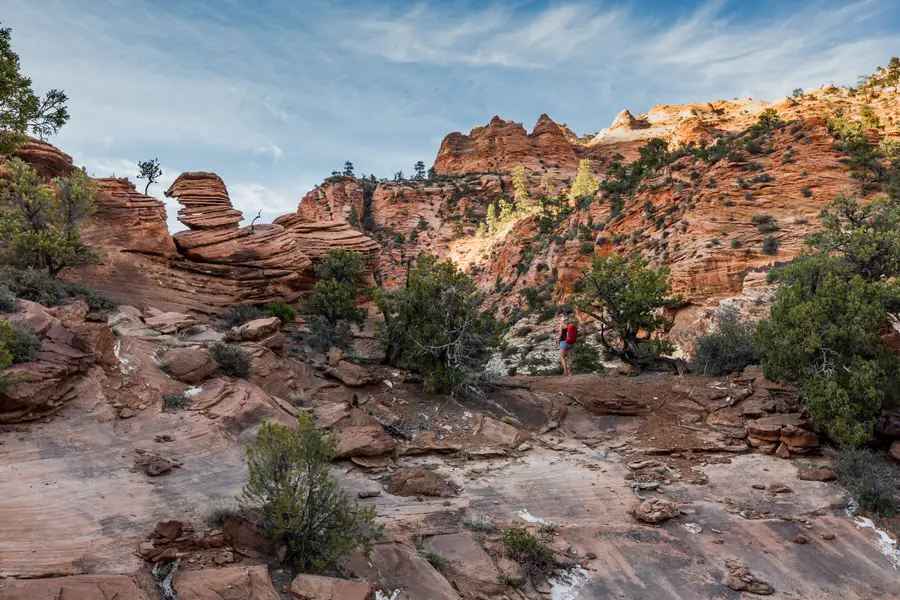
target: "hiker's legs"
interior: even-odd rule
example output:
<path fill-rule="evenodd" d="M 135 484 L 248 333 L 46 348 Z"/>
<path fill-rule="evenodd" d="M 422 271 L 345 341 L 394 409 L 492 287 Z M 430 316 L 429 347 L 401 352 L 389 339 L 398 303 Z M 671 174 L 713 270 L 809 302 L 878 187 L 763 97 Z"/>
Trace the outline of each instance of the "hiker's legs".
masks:
<path fill-rule="evenodd" d="M 573 371 L 574 357 L 573 346 L 570 344 L 568 349 L 566 351 L 566 355 L 567 363 L 566 372 L 571 375 Z"/>
<path fill-rule="evenodd" d="M 563 368 L 563 375 L 568 375 L 569 371 L 567 359 L 568 351 L 568 344 L 564 341 L 560 341 L 560 361 Z"/>

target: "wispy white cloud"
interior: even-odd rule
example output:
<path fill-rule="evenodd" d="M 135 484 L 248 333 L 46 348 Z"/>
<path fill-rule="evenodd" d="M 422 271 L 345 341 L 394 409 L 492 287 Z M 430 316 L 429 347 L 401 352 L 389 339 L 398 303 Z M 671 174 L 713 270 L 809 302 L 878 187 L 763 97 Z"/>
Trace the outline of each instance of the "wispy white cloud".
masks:
<path fill-rule="evenodd" d="M 2 23 L 13 28 L 13 44 L 37 89 L 62 88 L 70 95 L 71 122 L 51 141 L 100 174 L 137 175 L 132 161 L 159 156 L 170 182 L 181 171 L 213 171 L 224 177 L 235 206 L 251 219 L 261 208 L 266 219 L 291 211 L 310 186 L 350 159 L 360 172 L 388 175 L 399 169 L 409 172 L 416 159 L 430 162 L 445 134 L 484 123 L 494 114 L 530 124 L 544 111 L 582 134 L 604 128 L 622 107 L 640 113 L 657 103 L 674 103 L 746 96 L 769 98 L 829 82 L 850 83 L 900 49 L 900 23 L 894 0 L 809 0 L 789 3 L 713 0 L 652 13 L 624 2 L 551 1 L 432 2 L 330 3 L 324 0 L 259 0 L 251 5 L 237 0 L 3 0 Z M 177 229 L 177 205 L 162 197 L 163 183 L 150 190 L 167 203 L 170 224 Z"/>

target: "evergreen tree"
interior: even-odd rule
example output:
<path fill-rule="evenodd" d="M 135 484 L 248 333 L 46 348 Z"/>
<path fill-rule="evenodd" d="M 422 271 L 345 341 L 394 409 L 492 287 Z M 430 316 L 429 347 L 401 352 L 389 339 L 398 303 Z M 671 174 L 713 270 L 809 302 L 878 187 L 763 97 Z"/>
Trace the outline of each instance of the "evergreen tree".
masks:
<path fill-rule="evenodd" d="M 0 242 L 5 248 L 0 255 L 2 261 L 15 266 L 46 271 L 52 277 L 56 277 L 64 268 L 97 262 L 97 254 L 84 245 L 79 231 L 94 210 L 95 188 L 83 171 L 75 170 L 69 177 L 53 179 L 54 185 L 43 184 L 35 171 L 23 161 L 17 158 L 7 162 L 7 178 L 0 181 Z"/>
<path fill-rule="evenodd" d="M 0 28 L 0 155 L 9 155 L 28 141 L 26 136 L 29 132 L 42 139 L 57 132 L 69 120 L 69 114 L 65 105 L 68 99 L 64 91 L 52 89 L 42 98 L 36 95 L 32 87 L 32 80 L 20 74 L 20 58 L 11 48 L 11 30 L 7 28 Z"/>
<path fill-rule="evenodd" d="M 138 162 L 139 173 L 137 176 L 138 179 L 147 179 L 147 182 L 144 193 L 146 196 L 150 185 L 157 182 L 159 178 L 162 174 L 162 170 L 156 158 L 151 160 Z"/>
<path fill-rule="evenodd" d="M 524 166 L 518 164 L 513 171 L 512 182 L 515 200 L 518 206 L 530 203 L 529 186 L 529 178 L 528 173 Z"/>
<path fill-rule="evenodd" d="M 414 178 L 418 181 L 422 181 L 426 179 L 426 170 L 425 163 L 420 160 L 416 162 L 414 168 L 415 174 Z"/>
<path fill-rule="evenodd" d="M 344 169 L 343 170 L 342 175 L 346 177 L 354 177 L 354 164 L 350 161 L 346 161 L 344 165 Z"/>

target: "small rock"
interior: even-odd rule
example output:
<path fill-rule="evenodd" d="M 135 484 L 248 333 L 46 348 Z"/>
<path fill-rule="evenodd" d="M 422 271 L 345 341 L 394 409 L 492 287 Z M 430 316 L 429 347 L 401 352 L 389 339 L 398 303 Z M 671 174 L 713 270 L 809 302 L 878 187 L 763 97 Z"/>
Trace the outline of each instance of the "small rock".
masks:
<path fill-rule="evenodd" d="M 674 501 L 663 498 L 650 498 L 633 507 L 631 512 L 635 519 L 644 523 L 657 524 L 675 517 L 679 516 L 681 512 L 678 506 Z"/>
<path fill-rule="evenodd" d="M 530 444 L 526 442 L 521 443 L 516 449 L 518 451 L 523 452 L 531 450 L 532 448 L 531 444 Z"/>
<path fill-rule="evenodd" d="M 754 484 L 751 486 L 753 489 L 760 490 L 765 490 L 766 488 L 766 486 L 762 484 Z"/>
<path fill-rule="evenodd" d="M 137 406 L 138 410 L 146 410 L 147 406 L 147 404 L 143 403 Z"/>
<path fill-rule="evenodd" d="M 807 544 L 808 540 L 804 535 L 800 534 L 799 534 L 793 539 L 794 543 L 801 545 Z"/>
<path fill-rule="evenodd" d="M 589 552 L 585 554 L 585 558 L 589 560 L 593 560 L 597 558 L 597 556 L 596 554 L 592 552 Z"/>
<path fill-rule="evenodd" d="M 787 459 L 790 458 L 790 452 L 786 444 L 782 441 L 775 452 L 776 456 L 783 459 Z"/>
<path fill-rule="evenodd" d="M 713 540 L 713 543 L 718 545 L 722 545 L 724 542 L 724 541 L 720 539 L 715 539 L 717 540 Z"/>
<path fill-rule="evenodd" d="M 822 467 L 820 468 L 814 468 L 803 471 L 799 476 L 799 479 L 807 481 L 818 481 L 822 482 L 836 480 L 836 474 L 829 468 Z"/>
<path fill-rule="evenodd" d="M 793 493 L 793 490 L 789 487 L 782 485 L 774 485 L 770 486 L 771 493 L 780 494 Z"/>
<path fill-rule="evenodd" d="M 743 591 L 754 594 L 763 595 L 770 595 L 774 592 L 774 588 L 766 581 L 750 573 L 746 566 L 736 561 L 730 560 L 726 562 L 727 575 L 725 582 L 730 589 L 737 591 Z"/>
<path fill-rule="evenodd" d="M 133 410 L 127 407 L 124 407 L 119 413 L 119 418 L 122 419 L 127 419 L 131 418 L 135 416 L 135 414 Z"/>
<path fill-rule="evenodd" d="M 821 534 L 822 539 L 827 540 L 832 540 L 836 537 L 834 533 L 828 532 L 826 532 Z"/>
<path fill-rule="evenodd" d="M 376 497 L 380 495 L 380 490 L 369 490 L 363 491 L 358 492 L 358 497 L 362 499 Z"/>

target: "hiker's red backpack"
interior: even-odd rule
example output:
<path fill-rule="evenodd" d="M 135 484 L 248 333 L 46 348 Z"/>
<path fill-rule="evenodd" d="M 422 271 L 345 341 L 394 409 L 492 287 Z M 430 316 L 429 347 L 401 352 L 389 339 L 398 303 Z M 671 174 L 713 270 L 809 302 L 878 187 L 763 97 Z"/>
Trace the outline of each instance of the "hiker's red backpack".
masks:
<path fill-rule="evenodd" d="M 569 344 L 574 344 L 577 339 L 577 327 L 573 324 L 568 324 L 566 332 L 566 337 L 565 341 Z"/>

